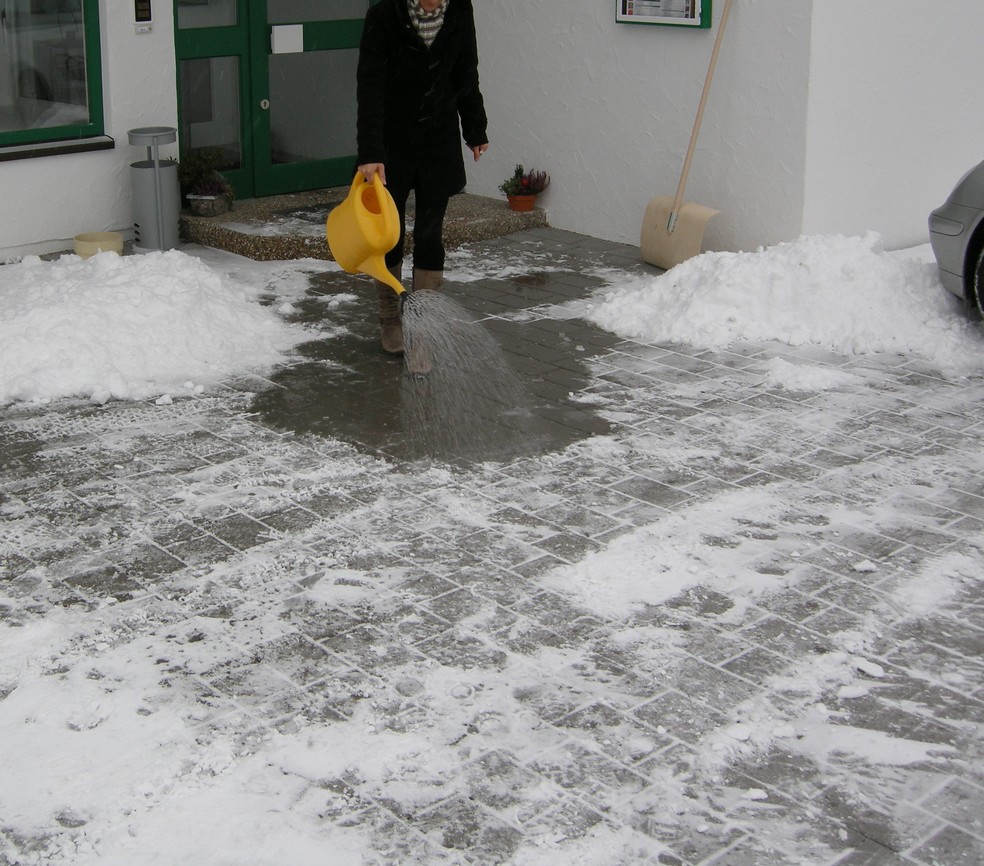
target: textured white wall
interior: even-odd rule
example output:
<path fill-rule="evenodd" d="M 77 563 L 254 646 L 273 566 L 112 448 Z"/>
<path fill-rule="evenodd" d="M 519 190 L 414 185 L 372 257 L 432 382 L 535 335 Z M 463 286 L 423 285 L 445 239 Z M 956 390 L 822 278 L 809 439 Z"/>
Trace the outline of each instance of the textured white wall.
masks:
<path fill-rule="evenodd" d="M 685 197 L 722 211 L 707 225 L 706 249 L 748 249 L 809 233 L 880 231 L 891 247 L 925 240 L 927 212 L 942 201 L 959 175 L 984 156 L 984 135 L 976 93 L 984 76 L 984 55 L 976 46 L 984 26 L 984 4 L 978 0 L 821 0 L 735 0 Z M 648 199 L 675 192 L 715 32 L 614 22 L 614 0 L 475 0 L 482 80 L 489 112 L 492 150 L 470 173 L 469 191 L 493 196 L 516 162 L 550 171 L 554 185 L 543 198 L 552 226 L 635 244 Z M 131 230 L 129 164 L 145 155 L 127 142 L 129 128 L 178 123 L 170 3 L 156 3 L 153 32 L 134 34 L 131 6 L 104 3 L 102 28 L 107 133 L 117 141 L 116 150 L 0 163 L 0 259 L 65 248 L 80 231 Z M 716 22 L 724 0 L 714 0 Z"/>
<path fill-rule="evenodd" d="M 482 84 L 490 117 L 490 152 L 471 173 L 469 191 L 492 195 L 517 161 L 550 171 L 553 186 L 543 198 L 551 225 L 608 239 L 638 244 L 642 218 L 650 197 L 675 194 L 724 1 L 714 0 L 715 30 L 701 31 L 661 26 L 615 23 L 615 0 L 565 0 L 561 2 L 516 3 L 511 0 L 483 0 L 476 5 Z M 684 198 L 722 211 L 709 223 L 705 239 L 708 248 L 752 247 L 797 233 L 802 209 L 802 184 L 809 53 L 810 3 L 782 0 L 736 0 L 731 13 Z"/>
<path fill-rule="evenodd" d="M 866 0 L 824 0 L 814 4 L 813 43 L 807 136 L 806 204 L 803 233 L 861 233 L 870 229 L 881 233 L 889 249 L 928 241 L 927 218 L 930 210 L 942 203 L 960 176 L 984 157 L 984 121 L 979 97 L 984 79 L 984 4 L 977 0 Z"/>
<path fill-rule="evenodd" d="M 95 152 L 0 162 L 0 261 L 69 248 L 75 234 L 94 231 L 121 231 L 132 237 L 130 163 L 146 158 L 146 149 L 128 144 L 127 130 L 143 126 L 177 126 L 177 102 L 171 4 L 155 2 L 153 30 L 147 34 L 135 34 L 132 4 L 100 3 L 106 134 L 115 139 L 116 149 Z M 162 156 L 177 156 L 176 144 L 162 148 Z"/>
<path fill-rule="evenodd" d="M 734 0 L 685 198 L 720 210 L 705 233 L 706 249 L 749 249 L 810 233 L 879 231 L 891 247 L 924 241 L 927 217 L 966 169 L 984 157 L 984 129 L 974 97 L 984 79 L 984 54 L 978 46 L 984 27 L 984 4 L 977 0 L 820 0 Z M 648 198 L 675 192 L 715 34 L 614 22 L 614 0 L 541 0 L 537 3 L 485 0 L 476 3 L 483 88 L 489 108 L 492 150 L 471 175 L 469 191 L 492 195 L 516 160 L 550 170 L 555 184 L 543 199 L 552 226 L 635 244 Z M 714 0 L 715 24 L 723 11 L 723 0 Z"/>

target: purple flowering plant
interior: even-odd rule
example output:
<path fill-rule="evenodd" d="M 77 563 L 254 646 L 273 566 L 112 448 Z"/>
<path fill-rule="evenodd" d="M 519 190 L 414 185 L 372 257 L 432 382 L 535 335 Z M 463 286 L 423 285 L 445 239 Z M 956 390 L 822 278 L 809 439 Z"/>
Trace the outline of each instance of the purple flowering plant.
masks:
<path fill-rule="evenodd" d="M 545 190 L 549 185 L 551 177 L 544 171 L 538 171 L 533 169 L 525 170 L 523 165 L 516 164 L 513 175 L 499 185 L 499 189 L 508 196 L 525 195 L 537 195 Z"/>

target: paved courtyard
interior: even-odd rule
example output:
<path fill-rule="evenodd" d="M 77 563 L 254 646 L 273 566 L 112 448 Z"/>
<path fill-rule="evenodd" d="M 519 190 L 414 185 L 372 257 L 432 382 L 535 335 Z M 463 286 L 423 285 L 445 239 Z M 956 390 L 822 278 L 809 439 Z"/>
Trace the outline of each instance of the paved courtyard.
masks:
<path fill-rule="evenodd" d="M 325 328 L 285 366 L 167 404 L 71 401 L 0 409 L 0 710 L 2 770 L 22 793 L 0 805 L 0 864 L 261 864 L 399 866 L 414 864 L 773 866 L 792 864 L 967 866 L 984 862 L 984 600 L 980 562 L 984 522 L 984 380 L 947 380 L 916 358 L 852 356 L 764 342 L 717 351 L 623 340 L 566 313 L 561 306 L 625 275 L 647 273 L 637 249 L 541 227 L 468 247 L 484 274 L 448 284 L 447 294 L 481 321 L 529 396 L 522 413 L 500 405 L 480 369 L 458 411 L 442 402 L 441 380 L 414 381 L 378 350 L 363 277 L 312 272 L 308 293 L 290 315 Z M 766 365 L 774 359 L 852 374 L 840 387 L 796 393 L 769 384 Z M 649 603 L 636 603 L 607 588 L 646 585 Z"/>

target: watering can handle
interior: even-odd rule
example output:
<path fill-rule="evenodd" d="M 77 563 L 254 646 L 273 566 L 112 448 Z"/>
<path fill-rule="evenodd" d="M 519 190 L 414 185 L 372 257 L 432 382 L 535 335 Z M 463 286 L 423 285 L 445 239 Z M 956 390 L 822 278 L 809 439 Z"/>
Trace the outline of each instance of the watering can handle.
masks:
<path fill-rule="evenodd" d="M 399 237 L 399 228 L 393 219 L 393 213 L 396 208 L 388 208 L 384 206 L 384 202 L 392 200 L 382 181 L 379 171 L 375 171 L 373 178 L 373 184 L 379 204 L 383 223 L 384 233 L 387 234 L 394 231 Z"/>

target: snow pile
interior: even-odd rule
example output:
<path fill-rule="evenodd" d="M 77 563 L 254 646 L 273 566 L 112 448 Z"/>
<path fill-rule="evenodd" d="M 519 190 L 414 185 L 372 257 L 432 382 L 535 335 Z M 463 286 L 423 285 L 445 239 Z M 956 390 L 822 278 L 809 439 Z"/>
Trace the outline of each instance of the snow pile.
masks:
<path fill-rule="evenodd" d="M 626 338 L 720 348 L 742 341 L 776 340 L 795 346 L 813 344 L 845 354 L 891 353 L 919 356 L 936 363 L 945 373 L 958 375 L 984 371 L 984 340 L 955 299 L 940 286 L 935 263 L 884 251 L 879 235 L 870 232 L 863 237 L 811 236 L 751 253 L 703 253 L 656 277 L 646 277 L 607 290 L 589 302 L 578 302 L 581 316 Z"/>
<path fill-rule="evenodd" d="M 289 326 L 256 302 L 256 292 L 238 281 L 222 277 L 193 256 L 174 250 L 123 257 L 104 252 L 86 260 L 70 255 L 49 263 L 35 256 L 0 268 L 0 405 L 17 400 L 42 401 L 65 396 L 83 396 L 98 402 L 115 399 L 142 399 L 168 393 L 188 393 L 245 368 L 268 367 L 283 359 L 282 353 L 306 337 L 302 329 Z"/>
<path fill-rule="evenodd" d="M 278 318 L 295 312 L 288 301 L 305 296 L 310 272 L 338 268 L 335 264 L 306 260 L 263 267 L 255 263 L 213 266 L 208 250 L 195 255 L 171 251 L 122 258 L 108 252 L 86 260 L 70 255 L 49 263 L 34 257 L 0 268 L 0 404 L 80 395 L 98 402 L 193 393 L 231 374 L 273 365 L 308 334 Z M 741 341 L 776 340 L 793 345 L 813 344 L 843 354 L 886 352 L 924 357 L 949 376 L 984 372 L 984 337 L 939 283 L 935 263 L 912 250 L 902 254 L 885 253 L 876 234 L 861 238 L 840 236 L 808 237 L 753 253 L 708 253 L 694 258 L 662 275 L 619 282 L 590 300 L 573 302 L 564 309 L 628 338 L 720 348 Z M 823 390 L 851 383 L 843 373 L 800 369 L 775 361 L 768 372 L 771 385 L 796 390 Z M 511 270 L 461 251 L 448 261 L 455 279 L 464 283 L 495 270 L 500 278 Z M 524 248 L 521 268 L 556 269 L 557 264 Z M 259 305 L 275 284 L 279 306 Z M 356 301 L 349 295 L 334 303 Z"/>

